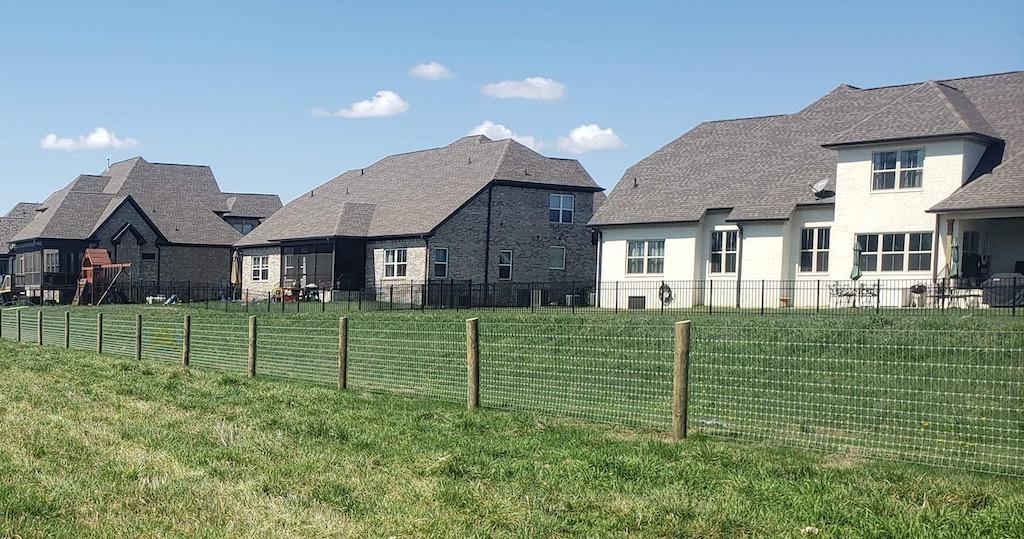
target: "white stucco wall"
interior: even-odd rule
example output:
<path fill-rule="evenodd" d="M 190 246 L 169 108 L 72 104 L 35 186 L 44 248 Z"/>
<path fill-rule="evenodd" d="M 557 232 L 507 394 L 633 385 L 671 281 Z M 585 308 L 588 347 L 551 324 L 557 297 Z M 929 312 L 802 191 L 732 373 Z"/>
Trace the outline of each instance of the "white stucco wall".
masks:
<path fill-rule="evenodd" d="M 690 223 L 661 225 L 644 225 L 610 228 L 602 230 L 599 266 L 601 288 L 597 293 L 602 307 L 626 309 L 630 297 L 644 296 L 648 308 L 655 308 L 661 305 L 658 290 L 663 281 L 672 289 L 673 299 L 669 306 L 678 308 L 692 305 L 693 293 L 682 282 L 694 280 L 696 236 L 700 226 Z M 630 240 L 665 240 L 664 272 L 660 274 L 626 274 L 627 246 Z"/>

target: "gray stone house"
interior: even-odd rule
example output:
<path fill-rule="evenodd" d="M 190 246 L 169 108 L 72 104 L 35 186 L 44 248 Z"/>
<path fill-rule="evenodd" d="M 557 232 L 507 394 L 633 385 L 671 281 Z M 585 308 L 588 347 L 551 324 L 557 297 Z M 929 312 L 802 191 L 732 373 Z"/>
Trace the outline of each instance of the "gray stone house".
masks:
<path fill-rule="evenodd" d="M 19 231 L 34 217 L 36 208 L 41 204 L 35 203 L 19 202 L 6 214 L 0 218 L 0 278 L 10 275 L 12 266 L 9 242 L 12 237 Z"/>
<path fill-rule="evenodd" d="M 346 172 L 291 202 L 236 244 L 241 258 L 243 288 L 258 297 L 279 289 L 303 290 L 312 285 L 322 290 L 352 290 L 402 287 L 403 297 L 411 286 L 450 283 L 470 284 L 591 282 L 595 277 L 597 252 L 591 231 L 587 225 L 602 191 L 578 161 L 546 157 L 512 140 L 493 141 L 483 136 L 465 136 L 444 147 L 389 156 L 365 168 Z"/>
<path fill-rule="evenodd" d="M 76 290 L 85 251 L 90 248 L 106 248 L 113 263 L 131 264 L 127 279 L 157 288 L 173 283 L 193 283 L 204 286 L 230 283 L 233 245 L 243 233 L 282 206 L 276 195 L 253 195 L 222 192 L 209 166 L 155 163 L 136 157 L 111 165 L 99 175 L 80 175 L 62 189 L 53 193 L 33 211 L 33 216 L 9 239 L 15 285 L 29 296 L 62 303 L 70 302 Z"/>

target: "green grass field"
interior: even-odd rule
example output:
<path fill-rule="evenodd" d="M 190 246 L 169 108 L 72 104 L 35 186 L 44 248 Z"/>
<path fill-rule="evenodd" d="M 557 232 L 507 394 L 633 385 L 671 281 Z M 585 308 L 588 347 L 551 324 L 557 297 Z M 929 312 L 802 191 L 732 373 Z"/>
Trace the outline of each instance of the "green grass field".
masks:
<path fill-rule="evenodd" d="M 680 444 L 669 443 L 663 435 L 529 413 L 482 410 L 471 414 L 457 404 L 260 378 L 253 380 L 208 369 L 183 370 L 178 366 L 3 342 L 0 350 L 0 536 L 30 537 L 149 536 L 214 536 L 519 537 L 567 536 L 706 537 L 768 536 L 881 537 L 1015 537 L 1024 534 L 1024 493 L 1020 480 L 859 458 L 845 453 L 804 452 L 699 436 Z"/>
<path fill-rule="evenodd" d="M 925 316 L 886 312 L 847 316 L 758 316 L 731 314 L 695 317 L 691 367 L 690 430 L 719 437 L 956 468 L 1024 476 L 1024 331 L 1024 318 L 939 314 Z M 464 318 L 477 315 L 481 320 L 481 402 L 487 408 L 538 412 L 607 423 L 662 434 L 671 430 L 672 316 L 508 312 L 382 312 L 370 311 L 350 314 L 349 386 L 355 388 L 461 403 L 466 395 Z M 181 317 L 188 312 L 193 317 L 192 366 L 244 374 L 247 354 L 246 313 L 216 310 L 117 306 L 72 311 L 72 348 L 95 350 L 96 313 L 104 313 L 104 352 L 125 357 L 134 357 L 134 314 L 144 315 L 143 358 L 171 363 L 181 358 Z M 259 375 L 324 385 L 337 384 L 337 313 L 260 313 L 257 344 Z M 43 341 L 47 344 L 63 345 L 63 309 L 44 310 Z M 22 339 L 36 341 L 35 311 L 22 311 Z M 14 331 L 12 311 L 5 311 L 2 328 L 9 339 Z"/>

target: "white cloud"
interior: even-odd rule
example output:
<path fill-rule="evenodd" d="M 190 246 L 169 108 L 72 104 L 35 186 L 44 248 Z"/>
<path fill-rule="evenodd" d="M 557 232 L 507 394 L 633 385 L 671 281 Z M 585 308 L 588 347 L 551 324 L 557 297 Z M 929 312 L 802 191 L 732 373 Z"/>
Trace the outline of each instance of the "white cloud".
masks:
<path fill-rule="evenodd" d="M 624 144 L 620 137 L 611 128 L 603 129 L 597 124 L 584 124 L 571 130 L 568 136 L 559 138 L 557 144 L 558 148 L 569 153 L 579 154 L 597 151 L 621 148 Z"/>
<path fill-rule="evenodd" d="M 418 64 L 409 71 L 409 75 L 418 78 L 430 80 L 437 80 L 451 78 L 455 75 L 444 65 L 435 61 L 432 61 L 428 63 Z"/>
<path fill-rule="evenodd" d="M 60 138 L 54 133 L 47 134 L 40 142 L 40 147 L 44 149 L 69 151 L 78 150 L 121 149 L 128 149 L 137 145 L 137 140 L 132 138 L 118 138 L 114 133 L 103 127 L 97 127 L 85 135 L 81 135 L 76 138 Z"/>
<path fill-rule="evenodd" d="M 481 90 L 484 95 L 497 98 L 516 98 L 549 101 L 555 101 L 563 98 L 566 91 L 566 85 L 551 79 L 542 77 L 530 77 L 521 81 L 505 81 L 484 85 Z"/>
<path fill-rule="evenodd" d="M 389 90 L 379 90 L 372 99 L 355 102 L 349 108 L 341 109 L 336 112 L 332 112 L 324 108 L 317 108 L 312 111 L 313 115 L 319 117 L 336 117 L 355 118 L 386 117 L 404 113 L 409 109 L 409 104 L 400 97 L 396 92 Z"/>
<path fill-rule="evenodd" d="M 537 150 L 541 148 L 544 144 L 537 140 L 533 136 L 517 134 L 505 125 L 495 123 L 489 120 L 486 120 L 471 130 L 467 135 L 483 135 L 493 140 L 510 139 L 514 140 L 532 149 Z"/>

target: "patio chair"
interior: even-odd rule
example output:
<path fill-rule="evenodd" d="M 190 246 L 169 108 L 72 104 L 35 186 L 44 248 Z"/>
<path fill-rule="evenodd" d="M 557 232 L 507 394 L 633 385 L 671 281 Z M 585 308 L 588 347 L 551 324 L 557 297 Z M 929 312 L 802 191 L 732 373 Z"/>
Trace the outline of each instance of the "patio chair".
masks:
<path fill-rule="evenodd" d="M 851 307 L 857 295 L 857 291 L 853 288 L 844 286 L 837 282 L 832 282 L 829 286 L 829 307 Z"/>

